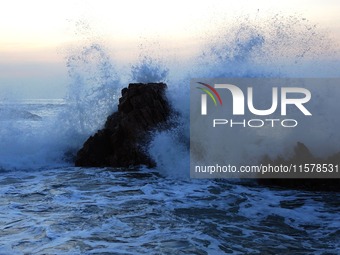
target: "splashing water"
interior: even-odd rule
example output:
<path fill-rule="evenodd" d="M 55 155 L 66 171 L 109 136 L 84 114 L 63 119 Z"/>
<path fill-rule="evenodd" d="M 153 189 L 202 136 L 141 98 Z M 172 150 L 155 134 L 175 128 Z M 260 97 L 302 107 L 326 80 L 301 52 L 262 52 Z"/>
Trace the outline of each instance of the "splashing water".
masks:
<path fill-rule="evenodd" d="M 144 56 L 138 64 L 134 65 L 132 65 L 131 70 L 131 75 L 132 81 L 137 82 L 145 83 L 156 82 L 166 82 L 169 70 L 169 69 L 164 67 L 161 62 L 160 60 L 155 60 L 148 56 Z"/>
<path fill-rule="evenodd" d="M 201 48 L 198 54 L 190 59 L 178 58 L 170 64 L 160 60 L 159 53 L 152 55 L 152 51 L 144 48 L 140 54 L 137 62 L 130 65 L 130 70 L 120 68 L 111 58 L 104 46 L 97 42 L 90 42 L 87 37 L 87 45 L 71 50 L 66 58 L 66 62 L 70 79 L 69 91 L 63 104 L 55 107 L 61 111 L 53 118 L 43 118 L 39 125 L 26 122 L 25 127 L 8 121 L 0 127 L 1 136 L 0 141 L 1 167 L 8 167 L 9 158 L 16 167 L 22 166 L 26 167 L 33 161 L 35 166 L 40 165 L 47 165 L 51 162 L 64 164 L 63 154 L 69 150 L 76 151 L 89 135 L 93 133 L 103 125 L 107 116 L 114 111 L 120 94 L 119 90 L 127 84 L 121 82 L 121 77 L 128 77 L 130 72 L 130 82 L 151 82 L 166 81 L 168 85 L 168 97 L 173 107 L 179 114 L 176 118 L 179 126 L 165 132 L 156 133 L 150 147 L 150 154 L 154 157 L 161 169 L 169 168 L 166 172 L 170 173 L 177 169 L 188 169 L 189 159 L 188 151 L 189 137 L 189 78 L 201 77 L 285 77 L 328 76 L 334 74 L 332 68 L 325 68 L 325 61 L 329 59 L 329 55 L 337 56 L 334 49 L 336 45 L 324 34 L 318 31 L 317 27 L 308 21 L 298 17 L 285 17 L 278 14 L 265 20 L 258 18 L 242 17 L 237 18 L 235 22 L 220 26 L 205 38 L 201 39 Z M 180 162 L 174 159 L 180 156 L 182 160 L 177 167 L 169 163 Z M 15 142 L 8 142 L 17 136 L 21 137 Z M 20 162 L 28 155 L 32 155 L 24 163 Z M 40 114 L 33 111 L 32 114 Z"/>
<path fill-rule="evenodd" d="M 299 77 L 312 77 L 316 74 L 310 69 L 308 73 L 304 70 L 304 66 L 309 60 L 317 65 L 318 70 L 317 77 L 330 75 L 322 69 L 322 64 L 317 64 L 325 58 L 329 58 L 335 53 L 333 49 L 336 43 L 326 35 L 318 31 L 317 26 L 305 19 L 298 16 L 293 16 L 287 17 L 277 14 L 267 18 L 254 17 L 238 18 L 231 24 L 218 28 L 213 35 L 209 36 L 209 42 L 205 44 L 205 48 L 200 58 L 200 65 L 204 66 L 204 69 L 197 69 L 207 77 L 292 77 L 297 75 Z"/>
<path fill-rule="evenodd" d="M 14 121 L 5 120 L 0 114 L 2 124 L 0 130 L 0 168 L 10 169 L 15 168 L 20 168 L 28 169 L 64 165 L 70 164 L 65 161 L 65 153 L 71 154 L 78 149 L 87 138 L 104 124 L 107 116 L 115 110 L 119 88 L 121 87 L 120 82 L 109 57 L 103 48 L 98 44 L 92 43 L 88 46 L 83 47 L 79 50 L 74 50 L 67 59 L 68 73 L 71 81 L 66 99 L 59 102 L 47 101 L 39 105 L 40 102 L 35 101 L 27 105 L 21 104 L 9 104 L 1 106 L 6 109 L 10 107 L 12 112 L 17 118 L 13 117 Z M 41 121 L 37 122 L 33 122 L 26 118 L 16 121 L 23 113 L 27 116 L 36 116 L 41 117 Z M 28 112 L 25 108 L 29 107 Z"/>
<path fill-rule="evenodd" d="M 69 92 L 67 97 L 67 101 L 70 105 L 68 114 L 71 115 L 68 125 L 72 127 L 72 129 L 88 135 L 102 125 L 109 113 L 113 111 L 117 101 L 118 89 L 121 87 L 119 78 L 109 57 L 101 45 L 97 44 L 90 44 L 92 45 L 83 47 L 81 51 L 71 55 L 67 60 L 68 73 L 72 81 L 69 88 Z"/>
<path fill-rule="evenodd" d="M 204 41 L 202 53 L 192 60 L 192 65 L 187 68 L 183 66 L 182 78 L 177 77 L 176 81 L 171 80 L 168 95 L 173 106 L 180 114 L 179 126 L 172 130 L 156 134 L 150 148 L 150 153 L 161 166 L 159 170 L 171 176 L 178 176 L 182 171 L 174 169 L 189 169 L 189 153 L 187 147 L 183 144 L 189 144 L 189 90 L 190 78 L 207 77 L 324 77 L 333 76 L 337 74 L 330 59 L 332 55 L 340 55 L 333 49 L 337 45 L 326 35 L 319 32 L 316 27 L 307 20 L 299 17 L 285 17 L 279 14 L 265 20 L 247 18 L 243 19 L 237 19 L 234 24 L 229 24 L 218 29 Z M 245 154 L 253 160 L 268 153 L 267 149 L 269 141 L 260 141 L 264 135 L 270 135 L 266 130 L 267 134 L 246 134 L 242 140 L 239 136 L 237 142 L 230 142 L 242 147 L 243 139 L 250 146 L 231 151 L 229 156 L 236 158 L 236 162 L 242 161 Z M 323 153 L 331 153 L 329 146 L 335 137 L 340 138 L 334 129 L 334 126 L 340 125 L 340 121 L 333 122 L 326 124 L 323 134 L 318 134 L 323 145 L 324 149 Z M 272 157 L 292 149 L 297 140 L 304 136 L 300 133 L 289 137 L 281 138 L 281 148 L 272 151 Z M 317 143 L 312 144 L 305 141 L 312 150 L 322 153 Z M 337 115 L 335 110 L 327 113 L 328 117 Z M 262 95 L 267 93 L 264 88 L 260 88 Z M 330 60 L 329 65 L 324 66 L 326 59 Z M 333 92 L 330 98 L 340 96 Z M 234 141 L 236 137 L 229 137 L 230 141 Z M 333 150 L 340 150 L 340 146 L 336 146 Z M 238 150 L 244 152 L 235 155 Z M 274 133 L 272 138 L 278 137 Z M 184 172 L 183 177 L 189 174 Z M 182 136 L 178 139 L 179 132 Z M 179 163 L 178 156 L 182 159 Z"/>
<path fill-rule="evenodd" d="M 214 34 L 202 39 L 200 52 L 190 59 L 180 58 L 172 64 L 160 61 L 160 57 L 144 53 L 128 70 L 119 69 L 104 46 L 99 43 L 88 42 L 85 46 L 70 51 L 66 60 L 70 78 L 69 90 L 65 100 L 58 100 L 5 103 L 0 104 L 0 169 L 7 170 L 0 172 L 0 253 L 7 254 L 240 254 L 283 254 L 288 252 L 299 254 L 334 254 L 339 248 L 339 194 L 303 192 L 269 189 L 257 185 L 217 180 L 199 180 L 183 178 L 189 176 L 189 88 L 190 78 L 207 77 L 270 77 L 309 76 L 314 73 L 327 77 L 333 73 L 327 60 L 331 42 L 312 25 L 298 17 L 284 17 L 276 15 L 265 22 L 240 18 L 236 23 L 220 27 Z M 140 168 L 132 170 L 67 167 L 64 155 L 67 150 L 76 151 L 89 136 L 104 124 L 107 115 L 115 109 L 120 88 L 128 85 L 120 80 L 130 75 L 132 82 L 167 81 L 169 100 L 177 114 L 173 119 L 177 126 L 169 130 L 155 133 L 149 148 L 150 153 L 158 165 L 156 170 Z M 265 151 L 265 147 L 255 143 L 248 147 L 260 154 Z M 321 137 L 326 141 L 338 139 L 337 133 L 330 137 Z M 289 146 L 291 141 L 283 140 L 282 147 Z M 325 123 L 325 134 L 329 131 L 330 123 Z M 340 125 L 339 121 L 334 118 L 333 126 Z M 329 104 L 327 108 L 332 109 L 331 102 L 320 102 Z M 333 115 L 337 109 L 324 115 Z M 337 96 L 331 91 L 327 91 L 332 96 Z M 80 23 L 87 30 L 86 23 Z"/>

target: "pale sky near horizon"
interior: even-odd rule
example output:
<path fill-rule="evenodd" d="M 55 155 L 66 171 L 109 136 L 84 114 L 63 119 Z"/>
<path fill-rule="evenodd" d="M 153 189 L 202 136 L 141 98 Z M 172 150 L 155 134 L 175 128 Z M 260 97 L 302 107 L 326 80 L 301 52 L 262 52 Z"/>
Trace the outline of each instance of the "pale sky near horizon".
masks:
<path fill-rule="evenodd" d="M 189 50 L 190 40 L 199 34 L 205 33 L 218 25 L 219 21 L 238 16 L 260 13 L 280 13 L 284 15 L 299 15 L 318 25 L 322 29 L 326 30 L 340 43 L 340 1 L 334 0 L 302 0 L 274 1 L 270 0 L 250 1 L 243 0 L 233 1 L 154 1 L 146 0 L 142 1 L 76 0 L 60 0 L 56 1 L 42 0 L 12 0 L 2 1 L 0 13 L 0 94 L 2 88 L 14 88 L 15 93 L 23 88 L 23 94 L 31 90 L 29 97 L 51 97 L 49 90 L 55 90 L 52 94 L 62 96 L 64 85 L 58 84 L 58 76 L 61 83 L 67 83 L 65 70 L 61 67 L 65 65 L 63 52 L 69 46 L 88 39 L 98 38 L 107 45 L 114 45 L 121 58 L 129 51 L 129 47 L 137 47 L 141 40 L 148 41 L 156 41 L 165 47 Z M 31 83 L 31 87 L 27 85 L 27 81 Z"/>

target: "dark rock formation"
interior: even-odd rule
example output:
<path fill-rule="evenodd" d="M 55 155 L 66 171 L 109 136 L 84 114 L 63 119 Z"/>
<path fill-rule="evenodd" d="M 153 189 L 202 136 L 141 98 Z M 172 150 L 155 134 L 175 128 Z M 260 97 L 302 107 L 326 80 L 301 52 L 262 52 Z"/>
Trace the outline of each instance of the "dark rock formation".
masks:
<path fill-rule="evenodd" d="M 140 165 L 155 166 L 155 164 L 148 155 L 143 148 L 148 142 L 150 138 L 150 131 L 164 127 L 167 123 L 171 110 L 165 95 L 166 84 L 162 83 L 154 83 L 140 84 L 129 84 L 129 87 L 122 90 L 122 96 L 119 100 L 118 111 L 108 117 L 104 128 L 88 139 L 84 144 L 82 149 L 78 151 L 75 163 L 76 166 L 95 167 L 103 167 L 107 166 L 116 167 L 126 167 Z"/>
<path fill-rule="evenodd" d="M 340 192 L 340 179 L 336 178 L 329 179 L 317 178 L 291 178 L 279 179 L 269 178 L 267 179 L 258 179 L 258 182 L 263 185 L 270 186 L 277 186 L 285 188 L 296 189 L 308 190 L 315 191 L 333 191 Z M 263 164 L 269 164 L 273 166 L 278 166 L 283 165 L 288 166 L 291 164 L 297 165 L 314 163 L 312 164 L 329 164 L 340 165 L 340 152 L 333 155 L 325 159 L 315 157 L 303 143 L 298 142 L 294 150 L 294 154 L 292 158 L 286 160 L 279 156 L 277 159 L 272 160 L 268 157 L 265 157 L 262 161 Z"/>

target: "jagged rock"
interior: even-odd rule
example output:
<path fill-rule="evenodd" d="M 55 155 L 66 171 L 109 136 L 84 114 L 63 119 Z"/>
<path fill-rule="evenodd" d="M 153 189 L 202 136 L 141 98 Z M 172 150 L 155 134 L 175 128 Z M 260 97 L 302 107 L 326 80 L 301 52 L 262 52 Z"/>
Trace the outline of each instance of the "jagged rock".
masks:
<path fill-rule="evenodd" d="M 155 166 L 155 162 L 150 158 L 143 148 L 148 142 L 150 138 L 150 131 L 164 127 L 169 119 L 171 109 L 165 95 L 166 84 L 162 83 L 151 83 L 145 84 L 138 83 L 134 84 L 129 84 L 129 87 L 122 90 L 122 96 L 119 100 L 118 111 L 108 117 L 104 128 L 91 137 L 84 143 L 83 148 L 78 151 L 75 163 L 76 166 L 95 167 L 103 167 L 107 166 L 116 167 L 126 167 L 140 165 Z"/>
<path fill-rule="evenodd" d="M 340 179 L 336 178 L 329 179 L 317 178 L 279 178 L 267 178 L 269 179 L 263 178 L 265 179 L 258 179 L 258 183 L 268 186 L 277 186 L 285 188 L 294 189 L 298 189 L 316 191 L 331 191 L 340 192 Z M 279 157 L 273 160 L 266 156 L 262 161 L 262 164 L 276 166 L 285 165 L 287 166 L 291 164 L 297 165 L 304 164 L 311 164 L 309 163 L 318 164 L 329 164 L 340 165 L 340 152 L 333 155 L 325 159 L 315 157 L 303 143 L 300 142 L 299 141 L 294 149 L 294 155 L 290 159 L 286 159 Z"/>

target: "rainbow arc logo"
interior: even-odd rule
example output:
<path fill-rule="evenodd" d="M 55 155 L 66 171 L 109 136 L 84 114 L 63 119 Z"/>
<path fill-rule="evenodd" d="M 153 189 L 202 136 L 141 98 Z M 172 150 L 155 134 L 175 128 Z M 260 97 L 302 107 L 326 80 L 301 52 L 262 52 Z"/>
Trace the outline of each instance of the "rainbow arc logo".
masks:
<path fill-rule="evenodd" d="M 201 95 L 201 99 L 202 103 L 201 108 L 201 113 L 202 115 L 206 115 L 207 113 L 207 95 L 211 98 L 214 103 L 215 106 L 217 106 L 217 99 L 219 103 L 222 107 L 222 100 L 219 94 L 216 90 L 215 88 L 208 84 L 200 82 L 196 82 L 199 84 L 203 85 L 205 87 L 195 87 L 200 90 L 201 90 L 206 93 Z"/>
<path fill-rule="evenodd" d="M 199 89 L 205 92 L 213 101 L 215 105 L 216 106 L 217 106 L 217 102 L 215 96 L 216 96 L 221 106 L 222 106 L 222 102 L 221 98 L 219 94 L 216 90 L 215 88 L 214 88 L 210 85 L 205 83 L 199 82 L 197 82 L 197 83 L 202 85 L 206 87 L 206 88 L 197 87 L 197 89 Z M 206 89 L 207 88 L 209 89 Z"/>

